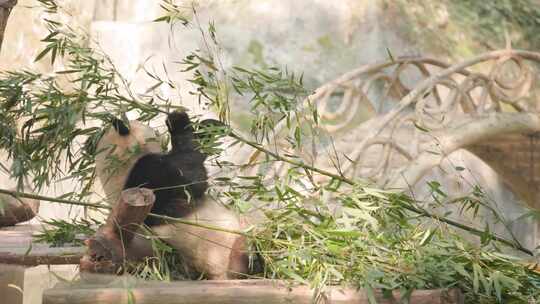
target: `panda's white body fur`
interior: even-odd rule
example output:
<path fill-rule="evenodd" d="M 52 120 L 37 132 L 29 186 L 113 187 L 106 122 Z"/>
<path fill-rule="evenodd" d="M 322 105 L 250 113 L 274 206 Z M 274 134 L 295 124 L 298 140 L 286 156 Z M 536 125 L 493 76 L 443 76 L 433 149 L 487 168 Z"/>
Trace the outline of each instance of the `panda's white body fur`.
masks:
<path fill-rule="evenodd" d="M 245 251 L 245 239 L 241 235 L 179 223 L 158 225 L 150 227 L 154 234 L 177 250 L 182 256 L 184 261 L 188 262 L 196 272 L 201 273 L 210 279 L 222 279 L 235 278 L 237 273 L 245 273 L 247 269 L 247 260 L 244 264 L 243 258 L 238 258 L 238 251 Z M 129 121 L 129 128 L 130 132 L 128 136 L 119 136 L 117 131 L 112 127 L 105 132 L 97 147 L 96 164 L 97 175 L 107 196 L 107 201 L 112 205 L 116 204 L 120 193 L 123 189 L 131 169 L 140 158 L 149 153 L 163 153 L 162 146 L 154 130 L 148 126 L 136 121 Z M 205 196 L 194 202 L 198 207 L 192 212 L 180 219 L 204 225 L 213 226 L 231 230 L 240 230 L 245 227 L 236 214 L 221 204 Z M 122 165 L 110 171 L 110 156 L 117 161 L 121 161 Z M 148 244 L 142 244 L 143 240 L 139 238 L 134 243 L 148 250 Z"/>
<path fill-rule="evenodd" d="M 204 272 L 205 276 L 212 279 L 226 279 L 235 277 L 235 274 L 242 273 L 246 273 L 247 269 L 246 265 L 239 265 L 234 256 L 234 250 L 238 250 L 239 243 L 244 241 L 243 237 L 229 232 L 214 230 L 181 223 L 153 226 L 152 231 L 163 240 L 179 251 L 187 262 L 195 269 L 200 272 Z M 202 206 L 189 215 L 181 218 L 184 220 L 203 225 L 218 227 L 227 230 L 231 230 L 238 231 L 242 229 L 243 225 L 237 215 L 220 203 L 215 201 L 210 198 L 205 198 L 205 202 L 195 202 Z"/>

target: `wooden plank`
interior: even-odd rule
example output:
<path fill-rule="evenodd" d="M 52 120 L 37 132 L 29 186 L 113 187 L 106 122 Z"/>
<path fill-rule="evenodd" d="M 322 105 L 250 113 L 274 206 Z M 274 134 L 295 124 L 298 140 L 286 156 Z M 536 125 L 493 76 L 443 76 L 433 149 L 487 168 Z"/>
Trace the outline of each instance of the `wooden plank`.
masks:
<path fill-rule="evenodd" d="M 27 225 L 17 225 L 12 227 L 5 227 L 0 229 L 0 263 L 7 264 L 14 264 L 27 266 L 65 264 L 78 264 L 80 259 L 85 251 L 85 247 L 51 247 L 46 244 L 33 242 L 32 235 L 41 230 L 41 226 Z"/>
<path fill-rule="evenodd" d="M 18 254 L 14 254 L 7 252 L 0 252 L 0 264 L 20 265 L 27 266 L 50 265 L 78 264 L 82 256 L 82 252 L 75 254 L 49 255 L 29 255 L 27 256 Z"/>
<path fill-rule="evenodd" d="M 300 286 L 289 288 L 284 282 L 265 280 L 230 280 L 226 281 L 185 281 L 170 283 L 152 283 L 126 284 L 122 287 L 112 287 L 105 285 L 82 285 L 66 286 L 45 290 L 43 298 L 43 304 L 90 304 L 99 303 L 106 304 L 110 303 L 119 304 L 127 303 L 148 304 L 244 304 L 258 303 L 263 304 L 285 303 L 310 304 L 313 299 L 313 291 L 306 286 Z M 419 290 L 412 293 L 411 303 L 420 304 L 445 304 L 464 303 L 459 290 Z M 346 304 L 350 303 L 361 304 L 368 304 L 368 298 L 365 292 L 361 290 L 349 289 L 334 287 L 329 293 L 325 303 Z M 394 299 L 388 299 L 383 297 L 382 293 L 376 292 L 375 296 L 379 304 L 388 304 L 395 303 L 400 297 L 399 291 L 393 293 Z"/>

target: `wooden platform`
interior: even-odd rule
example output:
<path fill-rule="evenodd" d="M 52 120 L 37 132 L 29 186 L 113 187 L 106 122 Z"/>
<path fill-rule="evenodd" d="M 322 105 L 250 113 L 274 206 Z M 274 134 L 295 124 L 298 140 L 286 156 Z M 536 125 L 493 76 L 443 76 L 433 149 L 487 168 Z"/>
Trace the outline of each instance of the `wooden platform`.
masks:
<path fill-rule="evenodd" d="M 78 264 L 81 257 L 84 252 L 84 247 L 51 247 L 47 244 L 34 242 L 31 235 L 40 231 L 41 227 L 37 225 L 16 225 L 16 226 L 0 228 L 0 264 L 22 265 L 26 266 L 49 265 L 72 264 Z"/>
<path fill-rule="evenodd" d="M 266 280 L 197 281 L 182 281 L 171 283 L 136 281 L 122 277 L 108 276 L 103 276 L 103 284 L 69 284 L 61 281 L 56 287 L 44 290 L 42 298 L 44 304 L 88 304 L 92 303 L 115 304 L 133 303 L 142 304 L 192 304 L 236 304 L 259 303 L 263 304 L 286 303 L 313 304 L 313 291 L 306 286 L 298 286 L 291 288 L 282 282 Z M 70 264 L 78 264 L 80 258 L 84 251 L 84 247 L 51 247 L 45 244 L 33 242 L 31 235 L 41 230 L 41 226 L 20 225 L 0 229 L 0 264 L 22 265 L 26 266 Z M 411 295 L 411 303 L 420 304 L 459 304 L 464 302 L 459 290 L 418 290 Z M 349 304 L 369 304 L 367 293 L 361 290 L 335 287 L 331 288 L 324 303 Z M 399 292 L 393 292 L 393 298 L 384 298 L 381 292 L 375 292 L 376 303 L 385 304 L 395 303 L 400 297 Z M 26 286 L 22 279 L 6 277 L 8 283 L 19 286 Z M 10 303 L 23 303 L 21 298 Z"/>
<path fill-rule="evenodd" d="M 286 303 L 309 304 L 313 303 L 313 291 L 305 286 L 301 286 L 290 288 L 282 282 L 266 280 L 232 280 L 228 281 L 184 281 L 171 283 L 145 282 L 136 284 L 130 283 L 119 283 L 99 285 L 65 285 L 44 291 L 43 304 L 92 304 L 96 303 L 109 304 L 135 303 L 140 304 L 245 304 L 259 303 L 263 304 Z M 459 290 L 420 290 L 413 292 L 410 303 L 421 304 L 451 304 L 464 303 Z M 331 289 L 324 303 L 355 304 L 369 304 L 367 293 L 361 290 L 337 288 Z M 375 297 L 378 304 L 386 304 L 395 303 L 400 297 L 399 291 L 393 294 L 394 299 L 384 298 L 381 292 L 376 292 Z"/>

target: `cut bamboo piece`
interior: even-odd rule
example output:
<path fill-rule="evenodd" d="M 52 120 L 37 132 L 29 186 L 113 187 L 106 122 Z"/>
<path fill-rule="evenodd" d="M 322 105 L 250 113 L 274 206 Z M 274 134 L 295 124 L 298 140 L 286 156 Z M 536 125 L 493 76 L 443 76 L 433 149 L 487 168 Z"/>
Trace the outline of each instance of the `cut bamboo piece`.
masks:
<path fill-rule="evenodd" d="M 93 237 L 85 241 L 88 248 L 87 253 L 80 259 L 80 266 L 81 272 L 104 273 L 115 273 L 119 272 L 127 257 L 136 254 L 130 254 L 128 250 L 137 230 L 141 227 L 144 220 L 152 208 L 155 198 L 152 190 L 143 188 L 131 188 L 123 191 L 117 203 L 113 208 L 107 219 L 105 224 L 101 226 Z"/>

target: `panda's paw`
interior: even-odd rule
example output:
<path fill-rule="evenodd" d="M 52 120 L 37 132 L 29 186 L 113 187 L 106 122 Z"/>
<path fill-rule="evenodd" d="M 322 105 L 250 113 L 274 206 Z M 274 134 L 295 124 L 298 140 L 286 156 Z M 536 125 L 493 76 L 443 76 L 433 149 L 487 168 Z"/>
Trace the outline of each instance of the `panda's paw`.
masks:
<path fill-rule="evenodd" d="M 182 132 L 188 129 L 191 123 L 190 119 L 187 113 L 185 112 L 180 112 L 176 111 L 169 114 L 168 115 L 166 120 L 166 124 L 168 128 L 170 133 L 173 134 L 180 132 Z"/>

